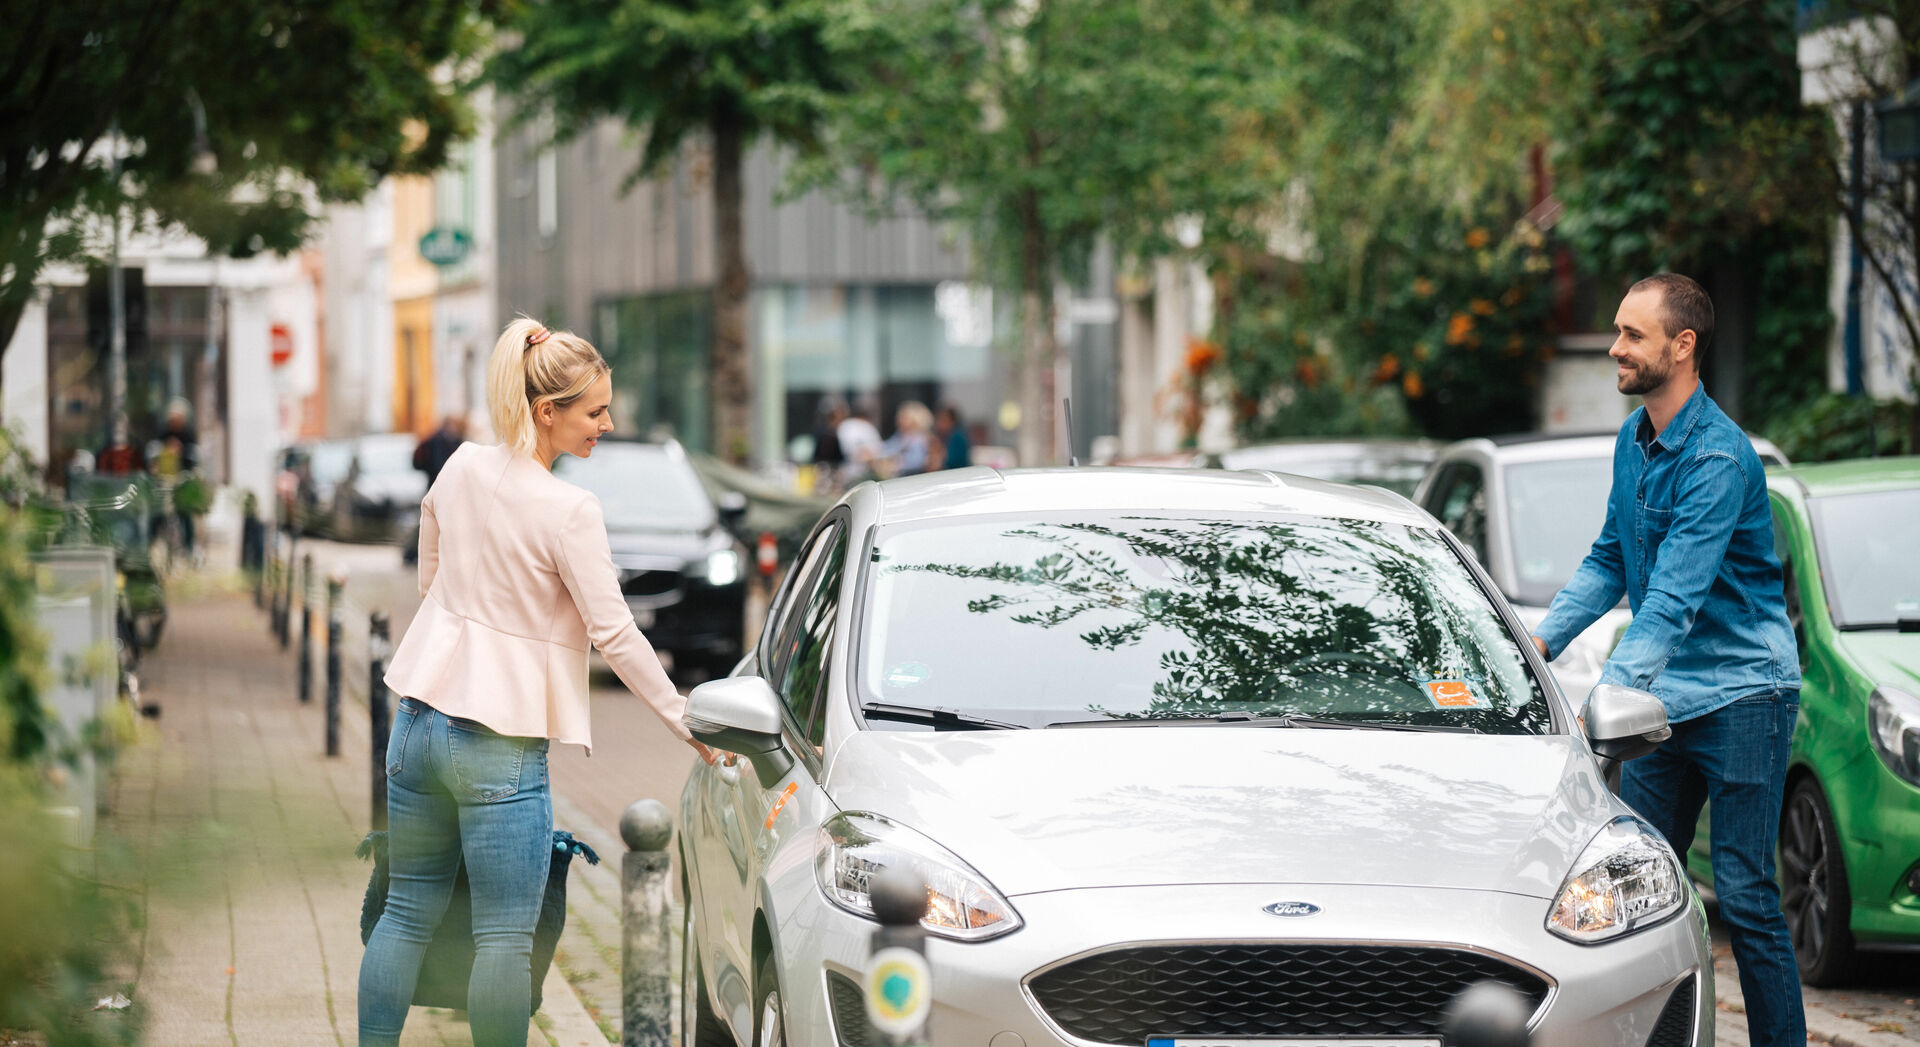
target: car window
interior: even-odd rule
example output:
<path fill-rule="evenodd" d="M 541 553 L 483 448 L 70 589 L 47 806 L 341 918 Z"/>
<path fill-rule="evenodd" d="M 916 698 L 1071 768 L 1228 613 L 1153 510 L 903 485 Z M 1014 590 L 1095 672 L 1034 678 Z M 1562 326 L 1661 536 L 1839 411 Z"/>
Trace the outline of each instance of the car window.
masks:
<path fill-rule="evenodd" d="M 1519 603 L 1546 607 L 1573 576 L 1603 530 L 1612 482 L 1612 461 L 1610 455 L 1512 464 L 1504 470 L 1505 510 L 1515 576 L 1513 598 Z"/>
<path fill-rule="evenodd" d="M 1471 463 L 1458 462 L 1448 465 L 1436 487 L 1433 514 L 1467 546 L 1483 564 L 1487 559 L 1486 508 L 1485 480 L 1481 468 Z"/>
<path fill-rule="evenodd" d="M 760 641 L 763 658 L 762 674 L 777 685 L 783 671 L 789 651 L 785 641 L 805 603 L 809 579 L 818 573 L 821 563 L 844 528 L 844 521 L 834 520 L 816 532 L 795 558 L 781 587 L 770 608 Z"/>
<path fill-rule="evenodd" d="M 1502 616 L 1452 546 L 1435 530 L 1375 522 L 1252 514 L 1114 513 L 948 520 L 898 526 L 879 533 L 868 570 L 857 675 L 863 700 L 950 710 L 1035 727 L 1074 721 L 1293 714 L 1521 734 L 1552 731 L 1552 713 Z"/>
<path fill-rule="evenodd" d="M 1818 541 L 1829 614 L 1835 626 L 1841 629 L 1896 629 L 1902 620 L 1920 619 L 1920 557 L 1913 556 L 1912 524 L 1920 515 L 1920 487 L 1825 496 L 1810 501 Z"/>
<path fill-rule="evenodd" d="M 793 603 L 799 610 L 790 630 L 784 635 L 780 674 L 774 687 L 785 701 L 796 725 L 812 745 L 822 744 L 825 719 L 821 707 L 826 690 L 826 671 L 844 572 L 847 541 L 845 527 L 836 527 L 831 540 L 818 543 L 822 550 L 815 569 L 803 578 L 804 587 L 795 590 Z"/>

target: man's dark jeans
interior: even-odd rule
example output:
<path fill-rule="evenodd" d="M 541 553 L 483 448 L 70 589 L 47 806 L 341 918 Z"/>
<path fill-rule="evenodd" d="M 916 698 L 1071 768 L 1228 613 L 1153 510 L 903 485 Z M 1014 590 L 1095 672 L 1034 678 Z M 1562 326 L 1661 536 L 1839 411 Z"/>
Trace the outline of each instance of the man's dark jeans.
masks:
<path fill-rule="evenodd" d="M 1692 843 L 1703 804 L 1711 802 L 1709 831 L 1714 883 L 1721 918 L 1729 928 L 1753 1047 L 1805 1044 L 1805 1022 L 1797 969 L 1775 879 L 1775 856 L 1786 766 L 1798 707 L 1796 690 L 1747 697 L 1705 715 L 1673 725 L 1673 737 L 1651 754 L 1624 766 L 1621 798 L 1661 831 L 1683 860 Z"/>

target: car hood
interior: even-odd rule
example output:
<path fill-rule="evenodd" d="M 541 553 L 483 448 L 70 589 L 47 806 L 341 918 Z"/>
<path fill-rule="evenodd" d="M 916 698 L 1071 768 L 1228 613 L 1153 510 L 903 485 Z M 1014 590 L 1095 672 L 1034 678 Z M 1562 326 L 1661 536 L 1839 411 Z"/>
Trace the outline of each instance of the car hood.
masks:
<path fill-rule="evenodd" d="M 1876 685 L 1890 685 L 1920 697 L 1920 633 L 1903 633 L 1886 631 L 1840 633 L 1839 645 L 1849 660 Z"/>
<path fill-rule="evenodd" d="M 608 530 L 610 548 L 616 563 L 639 559 L 684 563 L 698 559 L 729 544 L 724 532 L 665 529 L 616 528 L 610 524 Z"/>
<path fill-rule="evenodd" d="M 1572 862 L 1601 826 L 1620 813 L 1583 746 L 1570 736 L 1520 737 L 1329 729 L 1155 727 L 962 732 L 859 731 L 836 751 L 826 785 L 839 808 L 880 813 L 945 845 L 1009 895 L 1075 888 L 1208 883 L 1342 883 L 1495 890 L 1548 898 L 1557 891 Z"/>
<path fill-rule="evenodd" d="M 360 498 L 370 501 L 387 501 L 399 504 L 417 505 L 423 498 L 427 487 L 426 480 L 423 474 L 411 471 L 406 473 L 379 473 L 363 474 L 353 480 L 354 491 Z"/>

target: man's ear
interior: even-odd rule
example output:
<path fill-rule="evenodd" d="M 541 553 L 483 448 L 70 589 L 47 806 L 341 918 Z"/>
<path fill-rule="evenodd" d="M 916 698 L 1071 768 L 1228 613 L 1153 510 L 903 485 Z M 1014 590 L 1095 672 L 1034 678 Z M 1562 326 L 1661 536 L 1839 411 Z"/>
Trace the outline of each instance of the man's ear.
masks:
<path fill-rule="evenodd" d="M 1672 352 L 1676 361 L 1683 359 L 1687 361 L 1698 371 L 1698 362 L 1694 355 L 1697 344 L 1697 333 L 1691 329 L 1683 329 L 1672 341 Z"/>

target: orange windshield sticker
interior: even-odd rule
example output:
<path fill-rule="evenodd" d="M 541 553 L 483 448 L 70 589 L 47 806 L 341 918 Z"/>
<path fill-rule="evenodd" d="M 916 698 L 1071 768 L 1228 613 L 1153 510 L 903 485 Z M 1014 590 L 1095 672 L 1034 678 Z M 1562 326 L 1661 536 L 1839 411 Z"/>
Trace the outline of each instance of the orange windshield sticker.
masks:
<path fill-rule="evenodd" d="M 798 782 L 790 782 L 782 792 L 779 798 L 773 805 L 766 819 L 764 827 L 770 831 L 775 821 L 788 802 L 795 794 L 798 788 Z"/>
<path fill-rule="evenodd" d="M 1431 702 L 1436 709 L 1449 709 L 1460 708 L 1469 709 L 1486 708 L 1485 704 L 1473 690 L 1468 682 L 1461 680 L 1434 680 L 1426 682 L 1426 686 Z"/>

